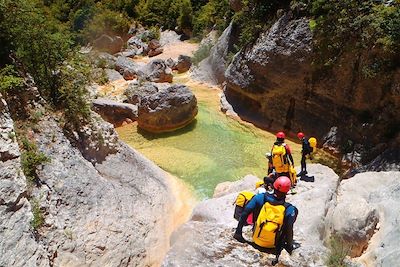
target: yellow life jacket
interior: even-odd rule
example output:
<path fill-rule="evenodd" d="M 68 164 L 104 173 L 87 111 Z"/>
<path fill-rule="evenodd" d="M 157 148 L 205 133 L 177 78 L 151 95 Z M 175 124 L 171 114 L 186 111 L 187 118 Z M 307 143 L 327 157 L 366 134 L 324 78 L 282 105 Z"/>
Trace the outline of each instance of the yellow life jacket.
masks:
<path fill-rule="evenodd" d="M 286 149 L 284 145 L 283 144 L 277 145 L 275 144 L 273 147 L 271 152 L 272 156 L 272 163 L 277 173 L 288 172 L 289 170 L 289 166 L 287 158 Z"/>
<path fill-rule="evenodd" d="M 280 235 L 284 219 L 285 211 L 285 206 L 281 205 L 273 205 L 268 202 L 266 202 L 263 206 L 258 216 L 253 234 L 253 239 L 254 243 L 261 247 L 266 248 L 275 248 L 278 239 Z"/>
<path fill-rule="evenodd" d="M 310 145 L 311 149 L 312 147 L 312 152 L 316 152 L 317 146 L 317 139 L 314 137 L 310 137 L 308 141 Z"/>

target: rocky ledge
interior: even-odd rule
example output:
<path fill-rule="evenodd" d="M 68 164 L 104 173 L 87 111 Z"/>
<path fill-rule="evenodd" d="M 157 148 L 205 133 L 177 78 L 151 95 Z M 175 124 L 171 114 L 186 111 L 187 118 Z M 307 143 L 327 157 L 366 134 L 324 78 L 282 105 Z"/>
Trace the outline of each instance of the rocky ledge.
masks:
<path fill-rule="evenodd" d="M 400 234 L 396 227 L 399 216 L 400 199 L 398 193 L 400 186 L 400 172 L 374 173 L 366 173 L 357 175 L 353 178 L 339 183 L 339 178 L 330 168 L 317 164 L 309 165 L 309 172 L 315 176 L 315 182 L 309 182 L 299 181 L 296 195 L 288 195 L 288 200 L 300 210 L 294 229 L 294 241 L 300 245 L 291 256 L 284 251 L 281 256 L 279 266 L 326 266 L 325 262 L 330 252 L 328 244 L 329 238 L 333 235 L 341 237 L 348 243 L 352 245 L 352 251 L 345 261 L 352 266 L 396 266 L 400 251 L 397 247 Z M 254 189 L 254 185 L 258 178 L 253 176 L 247 176 L 243 180 L 232 183 L 225 183 L 218 186 L 213 198 L 200 203 L 194 210 L 191 219 L 177 230 L 172 236 L 171 241 L 172 246 L 161 266 L 271 266 L 274 255 L 260 252 L 248 244 L 242 244 L 231 238 L 237 223 L 233 218 L 234 208 L 232 204 L 240 191 Z M 244 235 L 247 240 L 251 240 L 251 227 L 244 227 Z"/>

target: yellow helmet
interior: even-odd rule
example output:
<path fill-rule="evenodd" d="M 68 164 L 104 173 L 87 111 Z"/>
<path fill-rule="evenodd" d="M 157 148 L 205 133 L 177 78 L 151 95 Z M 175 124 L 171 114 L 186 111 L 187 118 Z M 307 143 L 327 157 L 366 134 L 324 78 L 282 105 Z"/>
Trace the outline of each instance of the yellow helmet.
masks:
<path fill-rule="evenodd" d="M 256 184 L 256 189 L 263 185 L 264 183 L 264 182 L 260 180 L 261 181 L 257 181 Z"/>

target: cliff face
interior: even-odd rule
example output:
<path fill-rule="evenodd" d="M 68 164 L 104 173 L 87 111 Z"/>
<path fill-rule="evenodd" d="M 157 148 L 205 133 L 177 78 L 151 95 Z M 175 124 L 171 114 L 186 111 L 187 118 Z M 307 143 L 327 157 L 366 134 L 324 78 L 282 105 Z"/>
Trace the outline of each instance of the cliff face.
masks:
<path fill-rule="evenodd" d="M 399 132 L 400 116 L 399 110 L 400 106 L 400 70 L 394 71 L 375 78 L 364 78 L 360 65 L 363 60 L 367 60 L 366 54 L 344 55 L 328 73 L 317 73 L 312 67 L 313 47 L 312 48 L 313 37 L 307 18 L 294 18 L 290 12 L 285 14 L 268 30 L 260 35 L 255 43 L 244 48 L 235 56 L 225 73 L 226 81 L 225 94 L 227 99 L 241 117 L 269 129 L 282 129 L 294 133 L 301 130 L 322 140 L 334 126 L 337 130 L 335 146 L 344 146 L 350 143 L 353 150 L 355 144 L 362 144 L 357 149 L 362 156 L 364 164 L 368 162 L 391 146 L 399 147 L 399 142 L 395 140 Z"/>
<path fill-rule="evenodd" d="M 0 266 L 7 266 L 111 266 L 158 266 L 169 245 L 168 237 L 175 221 L 173 208 L 176 202 L 165 173 L 151 162 L 134 150 L 119 142 L 112 125 L 104 122 L 98 117 L 94 116 L 90 125 L 81 129 L 80 133 L 74 132 L 66 133 L 55 118 L 47 112 L 39 118 L 33 130 L 28 130 L 27 136 L 30 141 L 36 143 L 38 150 L 46 155 L 50 161 L 41 165 L 37 172 L 40 186 L 28 184 L 21 168 L 21 152 L 14 136 L 12 116 L 20 120 L 18 112 L 22 107 L 36 110 L 42 107 L 38 98 L 31 102 L 36 105 L 30 105 L 22 100 L 22 95 L 18 102 L 13 102 L 13 108 L 8 109 L 6 102 L 1 98 L 0 119 L 1 124 L 0 199 L 0 225 L 2 232 L 0 243 Z M 38 213 L 43 215 L 44 221 L 41 227 L 34 229 L 30 223 Z"/>

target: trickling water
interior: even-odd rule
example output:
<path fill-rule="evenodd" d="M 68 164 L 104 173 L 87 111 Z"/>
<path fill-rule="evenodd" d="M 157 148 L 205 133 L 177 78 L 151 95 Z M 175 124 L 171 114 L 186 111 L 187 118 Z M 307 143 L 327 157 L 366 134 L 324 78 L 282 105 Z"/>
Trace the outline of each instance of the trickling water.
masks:
<path fill-rule="evenodd" d="M 266 174 L 267 162 L 264 155 L 270 149 L 276 137 L 272 134 L 261 130 L 248 123 L 244 123 L 226 116 L 219 109 L 219 90 L 189 80 L 186 75 L 179 75 L 174 78 L 176 82 L 185 84 L 191 88 L 198 101 L 199 112 L 194 121 L 185 128 L 170 133 L 156 134 L 151 134 L 138 130 L 136 123 L 121 127 L 117 129 L 121 139 L 139 151 L 166 171 L 184 180 L 187 184 L 191 185 L 200 199 L 211 197 L 216 185 L 221 182 L 237 180 L 248 174 L 253 174 L 261 178 Z M 300 160 L 300 145 L 289 141 L 288 143 L 292 148 L 296 162 Z"/>

